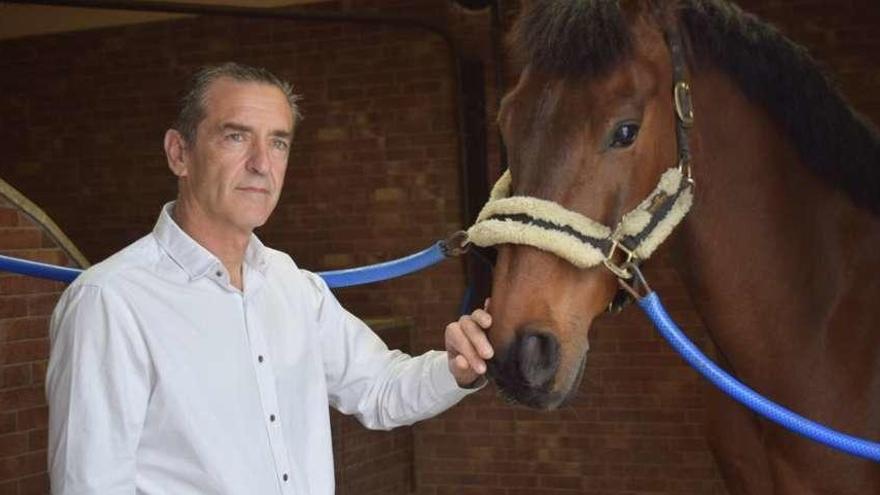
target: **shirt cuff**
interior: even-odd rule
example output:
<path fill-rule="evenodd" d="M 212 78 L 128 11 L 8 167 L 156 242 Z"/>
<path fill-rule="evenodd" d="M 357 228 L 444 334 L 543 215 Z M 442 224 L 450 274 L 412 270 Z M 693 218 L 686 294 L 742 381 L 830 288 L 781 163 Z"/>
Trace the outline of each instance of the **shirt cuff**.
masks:
<path fill-rule="evenodd" d="M 488 381 L 483 377 L 479 378 L 472 384 L 467 387 L 460 387 L 449 369 L 447 352 L 443 351 L 429 351 L 434 354 L 431 369 L 431 382 L 436 395 L 441 401 L 450 400 L 454 403 L 471 394 L 476 392 L 486 385 Z"/>

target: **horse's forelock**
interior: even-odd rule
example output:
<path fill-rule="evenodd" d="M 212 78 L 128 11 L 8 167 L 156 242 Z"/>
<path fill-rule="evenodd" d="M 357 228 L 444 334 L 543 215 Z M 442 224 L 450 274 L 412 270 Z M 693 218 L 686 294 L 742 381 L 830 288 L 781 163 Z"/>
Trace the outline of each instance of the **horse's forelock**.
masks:
<path fill-rule="evenodd" d="M 633 40 L 627 20 L 626 8 L 633 1 L 603 0 L 578 0 L 556 1 L 539 0 L 523 3 L 523 12 L 512 30 L 509 41 L 512 46 L 512 52 L 520 56 L 519 62 L 541 71 L 557 74 L 563 77 L 589 77 L 607 71 L 632 53 Z"/>

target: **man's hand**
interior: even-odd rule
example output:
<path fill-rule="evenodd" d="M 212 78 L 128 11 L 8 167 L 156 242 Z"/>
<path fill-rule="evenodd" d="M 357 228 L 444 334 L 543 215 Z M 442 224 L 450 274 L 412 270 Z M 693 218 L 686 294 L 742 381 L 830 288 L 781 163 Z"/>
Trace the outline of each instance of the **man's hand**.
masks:
<path fill-rule="evenodd" d="M 471 387 L 486 371 L 486 365 L 485 361 L 493 356 L 494 352 L 485 332 L 491 325 L 492 319 L 489 313 L 482 309 L 477 309 L 470 315 L 464 315 L 459 320 L 448 325 L 445 332 L 445 346 L 448 353 L 448 362 L 449 368 L 460 387 Z M 488 299 L 485 305 L 488 309 Z"/>

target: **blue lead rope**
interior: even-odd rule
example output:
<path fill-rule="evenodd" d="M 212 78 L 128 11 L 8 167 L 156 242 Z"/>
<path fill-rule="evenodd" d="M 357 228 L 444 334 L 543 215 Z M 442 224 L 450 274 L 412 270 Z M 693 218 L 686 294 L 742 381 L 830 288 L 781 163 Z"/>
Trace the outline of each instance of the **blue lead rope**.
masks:
<path fill-rule="evenodd" d="M 430 247 L 414 254 L 396 260 L 355 268 L 322 272 L 318 273 L 327 283 L 330 288 L 338 288 L 366 284 L 402 276 L 420 270 L 437 263 L 447 257 L 444 241 L 439 241 Z M 35 277 L 70 283 L 80 274 L 82 270 L 26 260 L 0 255 L 0 271 L 10 272 Z"/>
<path fill-rule="evenodd" d="M 691 366 L 717 387 L 734 399 L 765 418 L 807 438 L 852 455 L 875 461 L 880 461 L 880 444 L 839 432 L 803 417 L 757 393 L 724 371 L 702 353 L 682 332 L 667 313 L 656 293 L 652 292 L 639 300 L 638 304 L 655 325 L 661 334 L 684 359 Z"/>
<path fill-rule="evenodd" d="M 348 287 L 386 280 L 418 271 L 441 261 L 447 257 L 443 241 L 439 241 L 430 247 L 414 254 L 391 261 L 355 268 L 322 272 L 318 273 L 331 288 Z"/>
<path fill-rule="evenodd" d="M 725 372 L 701 352 L 683 333 L 668 315 L 656 293 L 652 292 L 639 300 L 638 304 L 652 321 L 662 335 L 693 369 L 734 399 L 764 417 L 800 435 L 828 446 L 856 456 L 874 461 L 880 461 L 880 444 L 839 432 L 803 417 L 765 398 Z M 331 271 L 319 273 L 331 288 L 354 286 L 388 279 L 408 274 L 435 264 L 448 256 L 444 241 L 440 241 L 425 250 L 400 259 L 357 268 Z M 0 255 L 0 270 L 25 275 L 71 283 L 83 270 L 30 261 Z"/>
<path fill-rule="evenodd" d="M 0 271 L 6 272 L 69 283 L 73 281 L 82 271 L 81 269 L 70 268 L 32 261 L 15 258 L 3 255 L 0 255 Z"/>

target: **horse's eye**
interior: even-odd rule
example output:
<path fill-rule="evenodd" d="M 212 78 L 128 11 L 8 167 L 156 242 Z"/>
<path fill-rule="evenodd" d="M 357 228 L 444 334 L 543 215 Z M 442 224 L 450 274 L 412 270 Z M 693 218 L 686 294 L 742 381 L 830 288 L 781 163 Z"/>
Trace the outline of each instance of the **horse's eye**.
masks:
<path fill-rule="evenodd" d="M 613 137 L 612 136 L 610 147 L 617 148 L 624 148 L 630 146 L 635 140 L 638 134 L 639 126 L 634 123 L 627 123 L 619 126 L 615 129 Z"/>

